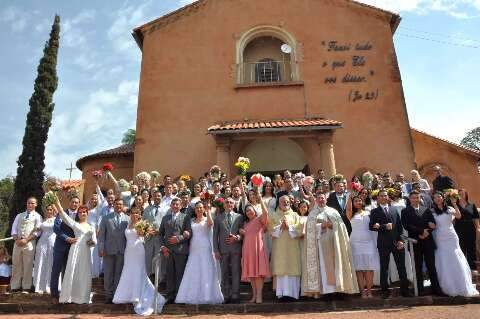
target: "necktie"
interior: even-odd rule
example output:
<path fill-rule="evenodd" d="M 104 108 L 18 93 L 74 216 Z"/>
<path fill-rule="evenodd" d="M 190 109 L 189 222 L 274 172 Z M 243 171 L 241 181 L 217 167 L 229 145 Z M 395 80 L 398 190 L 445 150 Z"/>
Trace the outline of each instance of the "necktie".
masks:
<path fill-rule="evenodd" d="M 154 216 L 157 217 L 158 211 L 158 207 L 159 206 L 155 205 L 155 209 Z"/>
<path fill-rule="evenodd" d="M 120 224 L 120 217 L 118 213 L 116 216 L 116 226 L 118 227 Z"/>
<path fill-rule="evenodd" d="M 387 207 L 384 207 L 384 211 L 385 215 L 390 222 L 390 217 Z"/>
<path fill-rule="evenodd" d="M 228 223 L 228 227 L 231 228 L 232 226 L 232 217 L 231 213 L 228 213 L 227 218 Z"/>
<path fill-rule="evenodd" d="M 25 220 L 28 220 L 29 218 L 30 213 L 28 211 L 25 216 Z"/>

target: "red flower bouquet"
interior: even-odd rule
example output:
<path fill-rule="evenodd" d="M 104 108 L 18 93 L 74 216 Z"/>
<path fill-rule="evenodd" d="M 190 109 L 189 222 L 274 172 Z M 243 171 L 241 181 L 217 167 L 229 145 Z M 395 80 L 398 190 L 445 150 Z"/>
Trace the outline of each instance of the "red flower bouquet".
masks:
<path fill-rule="evenodd" d="M 200 195 L 200 199 L 203 201 L 212 201 L 214 199 L 215 195 L 210 191 L 205 191 L 207 192 L 202 192 Z"/>
<path fill-rule="evenodd" d="M 259 173 L 258 173 L 254 175 L 253 175 L 250 180 L 253 186 L 257 187 L 261 187 L 259 186 L 263 185 L 264 180 L 263 176 Z"/>
<path fill-rule="evenodd" d="M 109 162 L 106 163 L 102 165 L 104 166 L 102 167 L 103 171 L 113 171 L 114 167 L 112 166 L 114 165 Z"/>
<path fill-rule="evenodd" d="M 226 200 L 222 197 L 220 197 L 215 200 L 214 199 L 213 205 L 214 207 L 219 208 L 223 208 L 225 201 Z"/>

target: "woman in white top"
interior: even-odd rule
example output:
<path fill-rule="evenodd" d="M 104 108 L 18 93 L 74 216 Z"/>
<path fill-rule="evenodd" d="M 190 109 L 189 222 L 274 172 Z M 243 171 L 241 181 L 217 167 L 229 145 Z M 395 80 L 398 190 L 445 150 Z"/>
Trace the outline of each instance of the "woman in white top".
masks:
<path fill-rule="evenodd" d="M 37 243 L 36 249 L 34 269 L 33 280 L 33 284 L 35 288 L 35 292 L 41 294 L 45 292 L 50 294 L 50 280 L 53 263 L 53 248 L 56 236 L 53 230 L 55 215 L 54 205 L 50 205 L 45 208 L 45 219 L 34 232 L 41 233 L 40 238 Z"/>
<path fill-rule="evenodd" d="M 435 264 L 441 289 L 446 294 L 450 296 L 459 296 L 470 297 L 480 295 L 472 281 L 472 274 L 468 262 L 461 249 L 459 243 L 459 239 L 453 226 L 453 220 L 462 218 L 462 216 L 457 205 L 456 200 L 452 200 L 453 208 L 446 205 L 444 195 L 440 192 L 436 192 L 433 197 L 434 205 L 433 214 L 436 224 L 433 234 L 437 247 L 435 254 Z"/>
<path fill-rule="evenodd" d="M 77 242 L 71 245 L 69 252 L 67 264 L 62 283 L 62 287 L 59 300 L 60 303 L 73 303 L 82 304 L 91 303 L 92 264 L 90 248 L 96 244 L 96 231 L 87 221 L 89 211 L 87 206 L 79 206 L 77 213 L 78 222 L 74 221 L 63 209 L 58 198 L 55 205 L 57 212 L 65 223 L 73 229 Z"/>
<path fill-rule="evenodd" d="M 350 242 L 352 253 L 354 267 L 356 271 L 357 279 L 362 298 L 372 298 L 372 294 L 371 289 L 373 285 L 374 271 L 380 269 L 379 257 L 376 245 L 376 237 L 374 233 L 369 230 L 370 212 L 364 209 L 364 202 L 361 196 L 352 196 L 349 191 L 346 206 L 346 214 L 352 225 L 352 232 L 350 238 Z"/>

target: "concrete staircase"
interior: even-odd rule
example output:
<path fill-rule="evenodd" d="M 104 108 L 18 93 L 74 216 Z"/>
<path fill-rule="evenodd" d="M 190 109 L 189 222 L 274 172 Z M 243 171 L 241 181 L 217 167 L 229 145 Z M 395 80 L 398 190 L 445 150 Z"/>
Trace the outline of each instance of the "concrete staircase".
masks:
<path fill-rule="evenodd" d="M 465 298 L 461 297 L 436 297 L 430 296 L 407 298 L 400 297 L 399 287 L 393 287 L 390 299 L 385 300 L 380 297 L 380 290 L 377 286 L 373 291 L 374 299 L 362 299 L 358 295 L 348 296 L 345 300 L 325 301 L 308 299 L 292 302 L 279 302 L 274 295 L 271 284 L 266 283 L 264 289 L 264 304 L 250 304 L 246 301 L 250 299 L 250 285 L 241 285 L 241 304 L 205 305 L 166 305 L 162 313 L 178 315 L 185 314 L 189 315 L 200 314 L 281 313 L 315 312 L 344 311 L 404 307 L 442 305 L 480 304 L 480 297 Z M 104 304 L 103 285 L 103 279 L 94 279 L 92 287 L 93 293 L 92 304 L 85 305 L 65 304 L 52 304 L 50 295 L 30 294 L 0 294 L 0 314 L 17 314 L 21 313 L 30 314 L 75 314 L 88 313 L 111 314 L 133 314 L 133 306 L 129 304 L 125 305 L 114 305 Z M 473 279 L 480 290 L 480 276 L 476 275 Z M 165 295 L 164 291 L 160 292 Z"/>

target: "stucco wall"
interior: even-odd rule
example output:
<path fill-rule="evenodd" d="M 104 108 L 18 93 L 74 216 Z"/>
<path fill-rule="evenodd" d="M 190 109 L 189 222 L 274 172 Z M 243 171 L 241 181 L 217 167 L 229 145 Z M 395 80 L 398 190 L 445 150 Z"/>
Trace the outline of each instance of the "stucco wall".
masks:
<path fill-rule="evenodd" d="M 416 159 L 417 164 L 420 171 L 431 184 L 433 178 L 432 165 L 439 164 L 444 167 L 445 173 L 455 180 L 457 188 L 465 188 L 468 190 L 470 197 L 476 204 L 480 204 L 480 174 L 478 173 L 477 160 L 479 159 L 472 156 L 454 146 L 412 129 L 412 135 L 414 143 Z"/>
<path fill-rule="evenodd" d="M 221 0 L 210 0 L 201 8 L 144 35 L 137 124 L 137 139 L 134 172 L 162 168 L 162 174 L 187 174 L 198 176 L 216 162 L 215 141 L 206 133 L 208 127 L 217 122 L 226 120 L 300 118 L 305 116 L 329 118 L 343 122 L 344 128 L 337 131 L 334 137 L 337 171 L 349 176 L 362 167 L 370 167 L 379 171 L 406 172 L 415 166 L 408 123 L 394 50 L 389 16 L 345 1 Z M 292 86 L 236 89 L 236 43 L 244 32 L 258 25 L 271 25 L 280 27 L 294 36 L 300 77 L 305 86 Z M 366 92 L 378 93 L 378 99 L 350 101 L 356 89 L 364 97 Z M 342 83 L 342 77 L 348 73 L 365 77 L 365 83 Z M 350 51 L 328 51 L 329 41 L 337 41 L 339 45 L 351 45 Z M 364 56 L 365 66 L 352 67 L 353 55 Z M 372 45 L 372 49 L 357 51 L 354 46 L 367 43 Z M 346 61 L 346 66 L 333 69 L 333 61 Z M 337 76 L 336 84 L 325 83 L 325 78 Z"/>
<path fill-rule="evenodd" d="M 84 197 L 83 197 L 85 204 L 89 200 L 91 196 L 95 191 L 96 184 L 92 174 L 93 171 L 101 169 L 104 163 L 109 162 L 113 164 L 114 168 L 112 173 L 117 180 L 124 179 L 128 181 L 132 180 L 133 176 L 133 156 L 116 156 L 116 157 L 87 160 L 86 160 L 82 167 L 82 178 L 87 181 L 85 182 Z M 109 180 L 100 180 L 100 185 L 102 189 L 113 188 L 113 183 Z"/>

